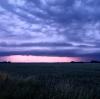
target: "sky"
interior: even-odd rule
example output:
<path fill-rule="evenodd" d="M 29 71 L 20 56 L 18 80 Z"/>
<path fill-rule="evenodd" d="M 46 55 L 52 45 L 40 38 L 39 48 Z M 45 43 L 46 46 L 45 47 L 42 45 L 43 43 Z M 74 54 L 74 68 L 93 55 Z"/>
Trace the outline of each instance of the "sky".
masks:
<path fill-rule="evenodd" d="M 73 60 L 74 61 L 87 61 L 90 59 L 100 59 L 100 0 L 0 0 L 0 61 L 20 61 L 21 60 L 17 60 L 18 58 L 19 57 L 25 59 L 21 61 L 29 59 L 29 63 L 31 58 L 32 60 L 33 61 L 38 62 L 42 61 L 44 62 L 43 57 L 45 57 L 48 59 L 48 63 L 52 58 L 53 63 L 55 59 L 55 61 L 59 61 L 58 57 L 63 62 L 64 60 L 68 62 Z M 11 59 L 10 57 L 13 57 L 12 60 Z"/>

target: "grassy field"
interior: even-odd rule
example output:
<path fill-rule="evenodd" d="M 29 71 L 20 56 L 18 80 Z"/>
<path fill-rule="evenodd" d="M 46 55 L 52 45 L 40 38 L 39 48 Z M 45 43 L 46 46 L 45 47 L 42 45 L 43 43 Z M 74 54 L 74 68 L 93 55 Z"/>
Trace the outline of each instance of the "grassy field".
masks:
<path fill-rule="evenodd" d="M 1 63 L 0 66 L 0 99 L 100 99 L 100 64 L 98 63 L 56 63 L 48 64 L 50 63 L 44 64 L 46 63 L 30 64 L 15 64 L 5 63 Z"/>

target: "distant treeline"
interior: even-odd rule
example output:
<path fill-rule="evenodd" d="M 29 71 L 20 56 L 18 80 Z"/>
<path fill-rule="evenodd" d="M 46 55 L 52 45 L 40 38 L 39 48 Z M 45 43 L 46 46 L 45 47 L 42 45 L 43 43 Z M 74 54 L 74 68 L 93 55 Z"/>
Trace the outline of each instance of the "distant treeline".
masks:
<path fill-rule="evenodd" d="M 93 60 L 88 62 L 78 61 L 80 62 L 71 61 L 71 63 L 100 63 L 100 61 Z"/>
<path fill-rule="evenodd" d="M 68 62 L 66 63 L 100 63 L 100 61 L 94 60 L 87 62 L 80 61 L 78 62 L 74 61 Z M 3 61 L 4 62 L 0 62 L 1 63 L 11 63 L 13 62 L 9 62 Z M 56 63 L 57 63 L 57 62 L 56 61 Z"/>

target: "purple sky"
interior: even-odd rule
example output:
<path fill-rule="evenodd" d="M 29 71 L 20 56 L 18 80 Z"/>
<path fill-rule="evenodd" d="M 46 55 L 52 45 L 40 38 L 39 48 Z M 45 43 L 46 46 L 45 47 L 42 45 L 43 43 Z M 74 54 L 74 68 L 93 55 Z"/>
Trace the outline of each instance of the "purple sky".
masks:
<path fill-rule="evenodd" d="M 95 59 L 99 59 L 100 57 L 100 0 L 0 0 L 0 57 L 7 56 L 18 55 L 22 55 L 29 57 L 26 55 L 40 56 L 69 57 L 80 57 L 81 60 Z"/>

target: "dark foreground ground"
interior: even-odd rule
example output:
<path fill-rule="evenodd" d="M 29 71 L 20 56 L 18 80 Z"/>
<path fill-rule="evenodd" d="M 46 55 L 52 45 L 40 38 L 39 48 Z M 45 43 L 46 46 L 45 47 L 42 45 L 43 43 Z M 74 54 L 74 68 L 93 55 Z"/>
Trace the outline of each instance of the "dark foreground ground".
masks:
<path fill-rule="evenodd" d="M 15 64 L 5 63 L 1 63 L 0 66 L 0 99 L 100 99 L 100 64 L 98 63 L 73 63 L 51 64 L 47 63 L 49 64 Z"/>

